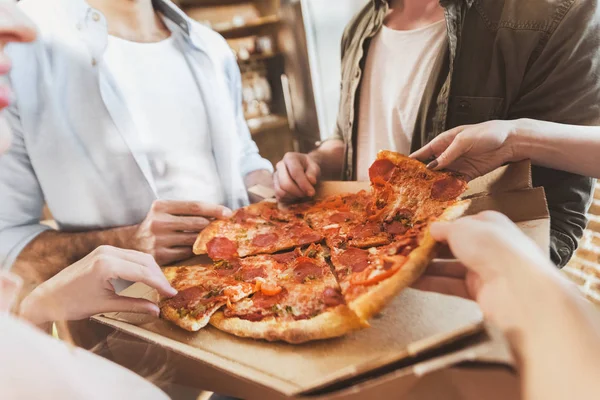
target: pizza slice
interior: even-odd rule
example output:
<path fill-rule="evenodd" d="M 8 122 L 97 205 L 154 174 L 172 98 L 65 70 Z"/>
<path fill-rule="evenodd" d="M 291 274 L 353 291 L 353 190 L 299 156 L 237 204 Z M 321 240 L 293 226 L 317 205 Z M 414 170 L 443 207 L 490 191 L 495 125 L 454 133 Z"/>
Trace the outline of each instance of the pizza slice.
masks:
<path fill-rule="evenodd" d="M 306 222 L 289 212 L 278 210 L 276 202 L 265 201 L 237 210 L 230 219 L 212 221 L 199 235 L 193 248 L 195 254 L 207 254 L 212 260 L 221 260 L 260 254 L 268 254 L 314 243 L 322 240 L 322 236 L 310 228 Z"/>
<path fill-rule="evenodd" d="M 444 210 L 455 203 L 457 199 L 467 188 L 467 182 L 459 176 L 449 172 L 430 171 L 422 162 L 391 151 L 380 151 L 375 162 L 371 166 L 369 171 L 374 201 L 370 206 L 369 215 L 369 220 L 382 222 L 386 231 L 395 235 L 401 234 L 413 224 L 441 215 Z"/>
<path fill-rule="evenodd" d="M 255 288 L 253 284 L 236 278 L 236 274 L 240 274 L 241 265 L 234 261 L 221 261 L 211 265 L 201 265 L 177 267 L 167 267 L 163 271 L 168 281 L 178 292 L 176 296 L 160 302 L 161 317 L 189 331 L 196 331 L 207 325 L 211 316 L 220 308 L 229 303 L 238 301 L 254 292 Z"/>
<path fill-rule="evenodd" d="M 390 234 L 385 231 L 383 222 L 367 219 L 369 207 L 373 201 L 372 195 L 364 190 L 354 194 L 343 194 L 329 197 L 317 202 L 304 213 L 303 217 L 313 229 L 332 243 L 344 241 L 350 246 L 362 248 L 383 245 L 390 242 Z"/>
<path fill-rule="evenodd" d="M 326 252 L 320 245 L 312 245 L 304 250 L 297 249 L 293 252 L 274 255 L 263 255 L 245 258 L 241 261 L 247 268 L 253 270 L 260 289 L 250 296 L 229 305 L 222 311 L 215 313 L 209 322 L 219 329 L 240 336 L 272 341 L 280 340 L 292 343 L 297 343 L 340 336 L 364 326 L 352 311 L 348 308 L 335 278 L 325 258 Z"/>
<path fill-rule="evenodd" d="M 332 247 L 331 252 L 331 260 L 345 300 L 349 307 L 362 321 L 366 321 L 380 312 L 385 305 L 389 303 L 394 296 L 417 280 L 427 267 L 436 254 L 438 245 L 430 235 L 428 223 L 421 223 L 409 229 L 402 235 L 396 235 L 394 241 L 387 245 L 365 249 L 350 246 Z M 448 208 L 437 220 L 452 220 L 462 215 L 468 206 L 468 201 L 463 201 Z"/>

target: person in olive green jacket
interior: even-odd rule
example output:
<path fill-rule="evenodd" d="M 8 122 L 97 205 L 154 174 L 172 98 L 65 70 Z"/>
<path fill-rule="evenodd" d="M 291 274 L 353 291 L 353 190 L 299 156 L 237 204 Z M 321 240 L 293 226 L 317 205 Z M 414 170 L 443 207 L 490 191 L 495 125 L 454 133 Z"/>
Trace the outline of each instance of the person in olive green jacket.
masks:
<path fill-rule="evenodd" d="M 596 125 L 600 123 L 600 35 L 600 7 L 597 0 L 463 0 L 371 0 L 347 26 L 342 42 L 342 85 L 339 115 L 333 136 L 310 154 L 288 153 L 278 165 L 274 179 L 278 198 L 289 201 L 314 194 L 314 187 L 321 174 L 328 179 L 365 179 L 368 166 L 379 149 L 389 149 L 408 154 L 419 149 L 444 131 L 458 126 L 488 121 L 526 118 L 578 125 Z M 591 178 L 539 166 L 533 166 L 533 185 L 545 187 L 551 216 L 551 259 L 561 267 L 570 259 L 586 224 L 585 212 L 590 200 L 593 182 Z"/>

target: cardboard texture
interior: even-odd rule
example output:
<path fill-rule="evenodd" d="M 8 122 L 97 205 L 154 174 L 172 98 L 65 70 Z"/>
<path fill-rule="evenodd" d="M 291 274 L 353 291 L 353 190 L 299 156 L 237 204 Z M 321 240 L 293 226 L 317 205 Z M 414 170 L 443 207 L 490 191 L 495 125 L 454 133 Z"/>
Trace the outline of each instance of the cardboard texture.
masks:
<path fill-rule="evenodd" d="M 178 383 L 247 399 L 281 399 L 286 398 L 345 399 L 401 397 L 411 399 L 477 399 L 509 399 L 518 396 L 518 382 L 511 368 L 512 358 L 503 337 L 485 325 L 476 303 L 459 298 L 407 289 L 397 296 L 371 324 L 370 328 L 336 339 L 293 345 L 238 338 L 210 327 L 195 333 L 186 332 L 167 322 L 150 317 L 124 313 L 115 313 L 97 316 L 92 319 L 125 334 L 109 339 L 109 345 L 116 361 L 131 368 L 143 358 L 163 354 Z M 549 242 L 549 217 L 543 189 L 531 189 L 530 163 L 522 162 L 501 168 L 469 184 L 469 189 L 463 197 L 471 200 L 470 214 L 493 208 L 506 214 L 543 248 L 547 249 Z M 366 182 L 323 182 L 318 188 L 319 197 L 344 192 L 355 192 L 369 187 Z M 155 298 L 155 292 L 142 284 L 136 284 L 121 293 L 134 297 Z M 209 261 L 205 258 L 198 257 L 185 264 Z M 127 346 L 121 345 L 126 337 Z M 495 394 L 490 393 L 491 384 Z"/>

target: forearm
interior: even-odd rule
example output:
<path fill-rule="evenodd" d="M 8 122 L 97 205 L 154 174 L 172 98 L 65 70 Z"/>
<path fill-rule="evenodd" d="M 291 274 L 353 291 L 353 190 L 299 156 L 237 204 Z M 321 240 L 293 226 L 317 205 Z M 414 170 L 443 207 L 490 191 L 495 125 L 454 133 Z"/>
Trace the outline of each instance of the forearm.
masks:
<path fill-rule="evenodd" d="M 128 226 L 110 229 L 82 232 L 70 232 L 48 231 L 42 233 L 27 245 L 19 255 L 13 266 L 12 272 L 18 274 L 29 284 L 35 284 L 47 280 L 63 269 L 84 257 L 98 247 L 102 245 L 110 245 L 123 248 L 133 248 L 132 239 L 138 226 Z"/>
<path fill-rule="evenodd" d="M 519 128 L 515 137 L 516 157 L 521 159 L 530 158 L 534 164 L 554 169 L 562 170 L 585 176 L 600 178 L 600 164 L 598 160 L 600 156 L 600 127 L 580 126 L 562 124 L 528 119 L 519 120 Z"/>
<path fill-rule="evenodd" d="M 315 160 L 321 169 L 321 178 L 325 180 L 339 180 L 342 173 L 344 153 L 345 146 L 343 141 L 335 139 L 326 141 L 318 148 L 311 152 L 309 156 Z"/>
<path fill-rule="evenodd" d="M 597 312 L 577 291 L 572 285 L 558 277 L 554 282 L 548 284 L 544 290 L 532 292 L 529 301 L 538 305 L 538 311 L 530 319 L 528 329 L 524 334 L 524 341 L 522 351 L 520 355 L 522 372 L 524 380 L 524 400 L 535 399 L 544 399 L 587 398 L 593 393 L 597 393 L 600 387 L 597 377 L 600 372 L 600 329 Z"/>

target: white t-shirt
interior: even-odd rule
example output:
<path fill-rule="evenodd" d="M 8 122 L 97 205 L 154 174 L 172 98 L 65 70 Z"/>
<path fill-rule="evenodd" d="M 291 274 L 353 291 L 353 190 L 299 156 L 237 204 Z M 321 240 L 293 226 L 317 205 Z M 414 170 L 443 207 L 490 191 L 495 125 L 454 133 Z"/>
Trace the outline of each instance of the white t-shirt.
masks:
<path fill-rule="evenodd" d="M 155 184 L 160 198 L 178 200 L 193 200 L 216 204 L 224 204 L 224 194 L 213 153 L 206 110 L 197 82 L 183 54 L 172 37 L 162 41 L 153 43 L 137 43 L 110 36 L 104 59 L 122 94 L 137 130 L 142 148 L 148 159 L 153 172 Z"/>
<path fill-rule="evenodd" d="M 383 149 L 396 151 L 405 154 L 409 153 L 415 124 L 425 87 L 430 77 L 436 59 L 447 40 L 445 21 L 443 20 L 425 27 L 408 31 L 393 30 L 384 26 L 372 40 L 367 57 L 360 91 L 357 149 L 357 180 L 368 180 L 368 168 L 375 159 L 378 151 Z"/>

